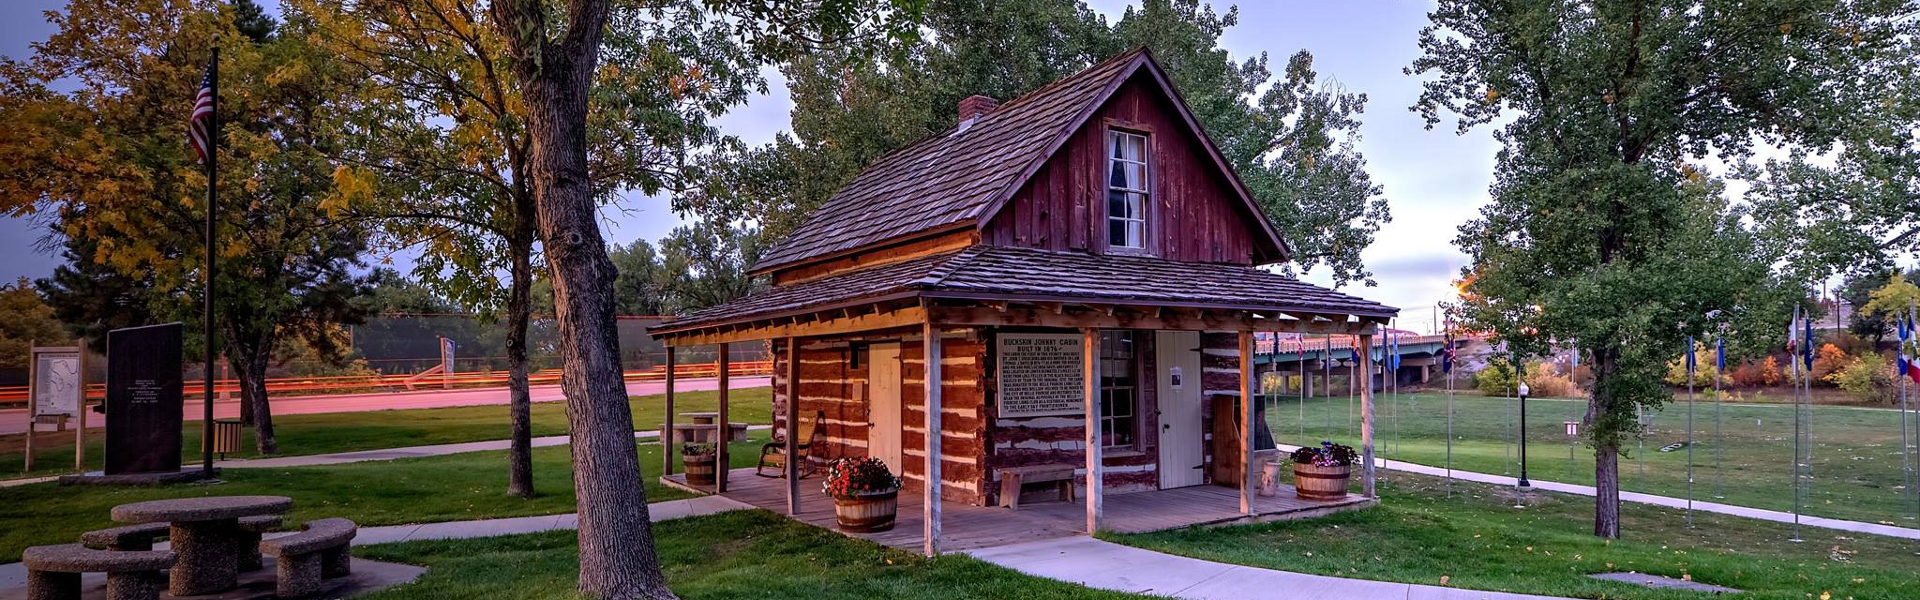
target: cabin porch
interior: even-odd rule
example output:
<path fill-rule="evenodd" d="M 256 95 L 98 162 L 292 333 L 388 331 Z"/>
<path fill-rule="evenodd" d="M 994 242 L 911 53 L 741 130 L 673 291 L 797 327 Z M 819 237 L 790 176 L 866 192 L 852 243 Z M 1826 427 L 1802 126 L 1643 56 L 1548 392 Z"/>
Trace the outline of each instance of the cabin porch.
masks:
<path fill-rule="evenodd" d="M 1371 506 L 1378 501 L 1354 494 L 1337 501 L 1312 501 L 1296 499 L 1292 486 L 1282 485 L 1275 497 L 1253 495 L 1252 514 L 1241 513 L 1239 490 L 1215 485 L 1197 486 L 1105 496 L 1102 529 L 1119 533 L 1140 533 L 1194 526 L 1208 526 L 1302 519 Z M 1086 509 L 1082 502 L 1030 502 L 1017 510 L 947 501 L 941 504 L 941 550 L 962 552 L 1018 542 L 1086 535 Z M 923 494 L 904 491 L 898 497 L 897 521 L 892 531 L 845 534 L 895 548 L 914 551 L 924 547 Z M 751 468 L 731 470 L 727 492 L 720 495 L 778 513 L 787 514 L 787 487 L 784 479 L 753 476 Z M 820 491 L 818 476 L 800 480 L 802 495 L 799 513 L 790 517 L 807 524 L 837 531 L 833 501 Z M 687 485 L 683 473 L 660 478 L 668 485 L 706 494 L 714 493 L 712 487 Z"/>

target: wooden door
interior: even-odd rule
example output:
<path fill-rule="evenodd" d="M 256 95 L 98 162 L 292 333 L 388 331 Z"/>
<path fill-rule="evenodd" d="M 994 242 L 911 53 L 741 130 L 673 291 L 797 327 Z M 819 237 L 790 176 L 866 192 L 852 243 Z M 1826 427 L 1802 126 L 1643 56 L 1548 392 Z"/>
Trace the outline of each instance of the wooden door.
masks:
<path fill-rule="evenodd" d="M 868 455 L 882 460 L 896 474 L 902 473 L 901 424 L 902 399 L 901 394 L 902 366 L 900 357 L 901 347 L 897 342 L 870 345 L 868 412 L 870 421 L 868 431 Z"/>
<path fill-rule="evenodd" d="M 1202 437 L 1204 406 L 1202 401 L 1200 335 L 1194 331 L 1159 331 L 1155 342 L 1158 416 L 1160 427 L 1158 443 L 1160 487 L 1164 489 L 1204 484 L 1204 448 Z"/>

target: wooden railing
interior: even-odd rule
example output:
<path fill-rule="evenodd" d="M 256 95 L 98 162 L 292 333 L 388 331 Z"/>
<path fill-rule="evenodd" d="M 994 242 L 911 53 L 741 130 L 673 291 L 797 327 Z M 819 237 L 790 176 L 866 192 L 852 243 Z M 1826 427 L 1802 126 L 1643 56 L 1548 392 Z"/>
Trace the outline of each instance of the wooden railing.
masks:
<path fill-rule="evenodd" d="M 415 374 L 398 374 L 367 376 L 326 376 L 269 378 L 265 384 L 269 395 L 292 393 L 307 395 L 376 391 L 400 391 L 410 388 L 427 388 L 450 387 L 464 389 L 506 386 L 509 377 L 505 371 L 461 372 L 418 379 Z M 772 361 L 743 361 L 729 363 L 730 376 L 759 376 L 772 374 Z M 717 363 L 676 364 L 675 373 L 678 378 L 715 378 L 719 371 Z M 665 380 L 665 366 L 650 369 L 625 371 L 624 378 L 628 382 Z M 26 386 L 0 386 L 0 403 L 26 403 L 28 391 Z M 560 369 L 546 369 L 528 375 L 530 385 L 558 384 L 560 379 Z M 240 387 L 238 379 L 217 379 L 215 383 L 215 393 L 223 395 L 238 395 Z M 186 397 L 194 397 L 202 390 L 200 378 L 188 377 L 185 386 Z M 89 399 L 104 399 L 105 383 L 92 383 L 87 386 Z"/>

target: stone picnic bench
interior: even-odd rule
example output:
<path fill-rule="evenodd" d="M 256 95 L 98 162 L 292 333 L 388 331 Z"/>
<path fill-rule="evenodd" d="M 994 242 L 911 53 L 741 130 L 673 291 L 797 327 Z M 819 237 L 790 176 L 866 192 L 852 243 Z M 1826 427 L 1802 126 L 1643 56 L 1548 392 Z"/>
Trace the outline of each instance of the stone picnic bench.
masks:
<path fill-rule="evenodd" d="M 176 556 L 172 551 L 133 550 L 103 550 L 88 548 L 79 544 L 29 547 L 22 554 L 22 561 L 28 572 L 28 600 L 80 600 L 82 588 L 81 578 L 84 573 L 103 572 L 107 574 L 107 600 L 156 600 L 168 581 L 167 570 L 175 566 Z"/>
<path fill-rule="evenodd" d="M 276 564 L 276 595 L 288 598 L 304 596 L 320 591 L 323 580 L 351 575 L 350 543 L 356 533 L 356 524 L 344 518 L 327 518 L 306 523 L 300 533 L 257 542 L 259 551 L 274 557 Z"/>
<path fill-rule="evenodd" d="M 1043 464 L 1001 468 L 997 470 L 1000 481 L 1000 506 L 1015 509 L 1019 508 L 1021 494 L 1025 485 L 1036 483 L 1056 483 L 1061 500 L 1069 502 L 1074 501 L 1073 482 L 1076 466 L 1068 463 L 1058 464 Z"/>

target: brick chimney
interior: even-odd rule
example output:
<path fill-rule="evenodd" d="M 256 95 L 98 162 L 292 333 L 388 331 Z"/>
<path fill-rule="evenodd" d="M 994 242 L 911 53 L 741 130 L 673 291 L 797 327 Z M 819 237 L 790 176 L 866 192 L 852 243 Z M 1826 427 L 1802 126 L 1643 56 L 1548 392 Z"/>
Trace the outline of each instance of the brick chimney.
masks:
<path fill-rule="evenodd" d="M 990 97 L 976 94 L 963 99 L 958 103 L 959 121 L 962 128 L 964 128 L 980 117 L 995 109 L 998 105 L 998 101 Z"/>

